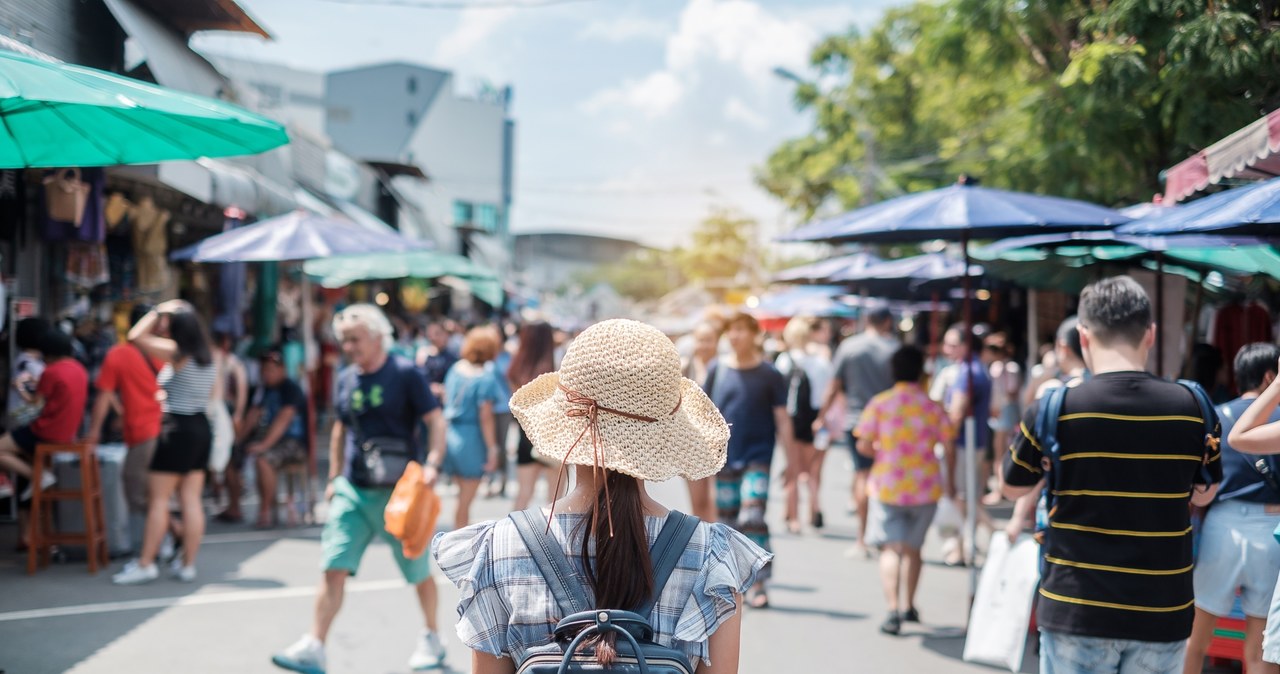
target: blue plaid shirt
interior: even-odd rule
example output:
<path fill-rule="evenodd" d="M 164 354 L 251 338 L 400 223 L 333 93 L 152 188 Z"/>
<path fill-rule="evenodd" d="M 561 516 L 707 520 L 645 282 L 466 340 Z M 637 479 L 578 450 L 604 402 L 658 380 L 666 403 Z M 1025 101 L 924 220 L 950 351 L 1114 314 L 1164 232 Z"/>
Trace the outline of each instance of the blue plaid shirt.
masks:
<path fill-rule="evenodd" d="M 464 644 L 475 650 L 521 662 L 529 649 L 551 643 L 555 624 L 564 617 L 513 523 L 506 518 L 436 535 L 431 551 L 441 572 L 461 590 L 457 633 Z M 694 665 L 709 661 L 708 639 L 737 609 L 733 593 L 743 594 L 773 556 L 725 525 L 700 523 L 649 618 L 659 644 L 684 651 Z M 588 597 L 592 596 L 579 555 L 585 514 L 557 514 L 551 526 L 551 535 L 561 543 Z M 651 547 L 667 517 L 644 518 Z"/>

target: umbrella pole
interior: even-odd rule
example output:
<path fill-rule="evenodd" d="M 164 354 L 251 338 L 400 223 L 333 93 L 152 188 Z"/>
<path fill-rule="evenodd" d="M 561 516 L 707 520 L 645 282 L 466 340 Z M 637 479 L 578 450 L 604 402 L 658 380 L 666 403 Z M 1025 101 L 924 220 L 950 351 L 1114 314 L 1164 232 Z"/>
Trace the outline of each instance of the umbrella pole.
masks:
<path fill-rule="evenodd" d="M 976 559 L 977 508 L 979 502 L 977 496 L 976 421 L 974 417 L 974 377 L 971 369 L 966 375 L 966 406 L 964 426 L 965 447 L 964 462 L 966 494 L 965 523 L 965 554 L 969 567 L 969 595 L 971 606 L 976 593 L 978 578 Z M 969 236 L 966 230 L 960 235 L 964 262 L 963 279 L 963 309 L 964 339 L 968 353 L 962 367 L 971 368 L 971 361 L 980 355 L 972 352 L 970 346 L 972 342 L 972 317 Z"/>
<path fill-rule="evenodd" d="M 1164 377 L 1164 352 L 1165 342 L 1163 324 L 1165 299 L 1164 294 L 1164 262 L 1163 253 L 1156 251 L 1155 256 L 1157 265 L 1156 274 L 1156 316 L 1155 320 L 1156 326 L 1156 370 L 1157 376 Z"/>
<path fill-rule="evenodd" d="M 1198 331 L 1199 327 L 1199 318 L 1202 310 L 1205 291 L 1204 286 L 1207 274 L 1201 272 L 1197 288 L 1193 314 L 1188 322 L 1191 330 L 1189 338 L 1188 344 L 1193 345 L 1199 342 L 1200 336 Z M 1190 373 L 1191 360 L 1193 348 L 1188 348 L 1185 355 L 1182 373 Z"/>

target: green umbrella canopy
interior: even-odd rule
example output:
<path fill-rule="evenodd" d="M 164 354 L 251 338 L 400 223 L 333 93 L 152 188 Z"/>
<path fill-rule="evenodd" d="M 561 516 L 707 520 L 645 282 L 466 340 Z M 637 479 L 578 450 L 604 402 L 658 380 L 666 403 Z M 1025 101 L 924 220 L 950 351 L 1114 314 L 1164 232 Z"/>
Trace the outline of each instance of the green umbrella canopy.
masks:
<path fill-rule="evenodd" d="M 288 143 L 288 135 L 280 124 L 233 105 L 72 64 L 43 61 L 0 49 L 0 168 L 26 168 L 136 164 L 260 153 Z"/>
<path fill-rule="evenodd" d="M 308 261 L 303 265 L 305 273 L 320 280 L 325 287 L 341 287 L 357 281 L 398 279 L 407 278 L 433 279 L 445 276 L 452 276 L 472 282 L 472 290 L 484 301 L 494 305 L 492 287 L 497 287 L 498 275 L 490 269 L 463 256 L 427 250 L 399 253 L 391 253 L 333 257 Z"/>

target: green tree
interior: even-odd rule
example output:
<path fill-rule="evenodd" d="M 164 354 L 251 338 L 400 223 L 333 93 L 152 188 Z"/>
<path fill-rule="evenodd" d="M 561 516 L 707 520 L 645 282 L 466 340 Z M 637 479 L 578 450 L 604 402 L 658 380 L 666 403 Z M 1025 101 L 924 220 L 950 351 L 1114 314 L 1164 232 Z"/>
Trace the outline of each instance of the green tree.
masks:
<path fill-rule="evenodd" d="M 845 208 L 903 193 L 946 185 L 962 172 L 980 176 L 986 185 L 1069 196 L 1109 204 L 1145 200 L 1160 189 L 1159 172 L 1280 104 L 1280 11 L 1272 0 L 946 0 L 890 10 L 872 30 L 831 36 L 814 48 L 812 59 L 820 84 L 801 82 L 796 89 L 797 106 L 814 114 L 813 132 L 778 146 L 758 173 L 759 183 L 799 214 L 808 218 L 826 208 Z"/>
<path fill-rule="evenodd" d="M 676 264 L 684 278 L 710 286 L 724 288 L 739 285 L 745 281 L 748 285 L 758 274 L 759 258 L 755 255 L 758 226 L 757 222 L 730 208 L 717 207 L 693 229 L 689 246 L 677 248 L 674 252 Z"/>
<path fill-rule="evenodd" d="M 611 264 L 599 266 L 587 272 L 575 275 L 573 282 L 587 289 L 601 283 L 608 284 L 622 296 L 639 301 L 659 299 L 676 288 L 683 282 L 670 252 L 656 249 L 640 249 Z"/>

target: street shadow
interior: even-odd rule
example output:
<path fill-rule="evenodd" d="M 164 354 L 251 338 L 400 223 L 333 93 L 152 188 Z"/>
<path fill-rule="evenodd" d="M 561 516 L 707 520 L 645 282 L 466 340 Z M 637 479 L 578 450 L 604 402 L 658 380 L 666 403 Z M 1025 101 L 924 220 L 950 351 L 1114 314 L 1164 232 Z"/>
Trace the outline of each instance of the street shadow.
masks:
<path fill-rule="evenodd" d="M 214 580 L 206 584 L 222 587 L 226 587 L 244 589 L 273 589 L 286 587 L 286 584 L 274 579 L 242 578 L 227 580 Z"/>
<path fill-rule="evenodd" d="M 963 627 L 925 627 L 916 633 L 904 632 L 903 637 L 921 637 L 922 647 L 946 658 L 959 662 L 963 661 L 966 633 Z M 1021 674 L 1037 674 L 1039 670 L 1038 664 L 1037 641 L 1032 635 L 1028 635 L 1028 642 L 1025 649 L 1022 664 L 1018 671 Z M 984 663 L 970 662 L 969 664 L 989 669 L 993 671 L 1008 671 L 1007 667 L 992 665 Z"/>
<path fill-rule="evenodd" d="M 813 593 L 818 591 L 816 587 L 810 586 L 793 585 L 782 583 L 770 582 L 769 587 L 772 590 L 779 590 L 788 592 L 805 593 Z"/>
<path fill-rule="evenodd" d="M 791 615 L 804 615 L 824 617 L 837 620 L 856 621 L 865 620 L 869 617 L 865 614 L 806 607 L 792 606 L 771 602 L 769 608 L 762 610 L 772 613 L 779 613 Z"/>

